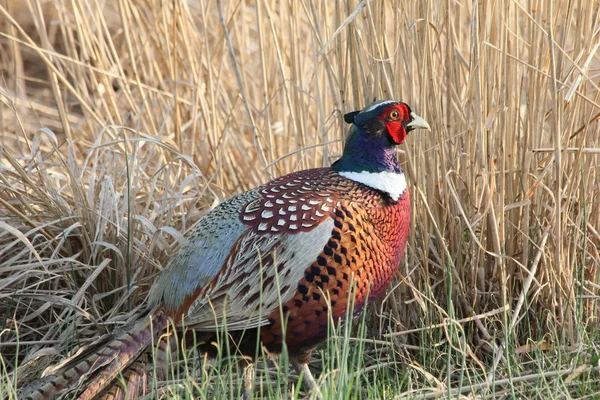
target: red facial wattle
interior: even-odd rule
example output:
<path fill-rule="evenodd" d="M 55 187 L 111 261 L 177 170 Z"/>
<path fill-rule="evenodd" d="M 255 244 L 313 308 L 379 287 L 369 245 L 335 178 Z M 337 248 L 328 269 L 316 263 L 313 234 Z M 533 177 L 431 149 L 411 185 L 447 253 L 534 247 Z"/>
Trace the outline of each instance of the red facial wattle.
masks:
<path fill-rule="evenodd" d="M 389 122 L 386 122 L 386 126 L 388 130 L 390 136 L 392 140 L 395 144 L 402 144 L 405 140 L 407 135 L 405 130 L 401 121 L 393 121 Z"/>
<path fill-rule="evenodd" d="M 405 141 L 407 134 L 404 124 L 410 121 L 410 110 L 403 104 L 396 104 L 389 107 L 378 117 L 383 121 L 392 140 L 396 144 L 400 144 Z"/>

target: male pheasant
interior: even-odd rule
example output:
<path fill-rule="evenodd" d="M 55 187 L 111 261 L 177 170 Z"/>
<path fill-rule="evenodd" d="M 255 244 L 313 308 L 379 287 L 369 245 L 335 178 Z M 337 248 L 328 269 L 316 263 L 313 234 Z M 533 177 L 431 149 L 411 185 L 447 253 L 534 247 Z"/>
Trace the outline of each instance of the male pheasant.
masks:
<path fill-rule="evenodd" d="M 91 345 L 52 370 L 49 375 L 21 391 L 19 399 L 48 399 L 77 387 L 81 399 L 95 399 L 127 370 L 136 367 L 136 360 L 164 333 L 170 320 L 204 335 L 208 343 L 217 330 L 226 327 L 229 333 L 255 332 L 244 337 L 239 348 L 251 357 L 255 353 L 257 337 L 269 352 L 279 353 L 285 341 L 292 365 L 305 377 L 305 385 L 312 388 L 314 380 L 307 366 L 311 352 L 317 344 L 326 338 L 328 321 L 344 318 L 348 302 L 353 301 L 355 314 L 359 312 L 367 302 L 381 294 L 392 280 L 405 248 L 410 224 L 410 199 L 404 174 L 394 155 L 393 147 L 404 142 L 409 132 L 418 128 L 429 129 L 428 123 L 414 113 L 407 104 L 395 101 L 381 101 L 343 117 L 351 125 L 342 157 L 329 168 L 310 169 L 285 175 L 256 188 L 228 199 L 205 215 L 187 242 L 157 278 L 150 291 L 146 311 L 124 327 Z"/>

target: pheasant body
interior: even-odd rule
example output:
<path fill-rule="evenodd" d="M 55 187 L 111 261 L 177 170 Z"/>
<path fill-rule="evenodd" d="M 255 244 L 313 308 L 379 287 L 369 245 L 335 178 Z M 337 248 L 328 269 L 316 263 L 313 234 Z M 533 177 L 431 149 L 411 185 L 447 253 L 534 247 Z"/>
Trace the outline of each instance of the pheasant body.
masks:
<path fill-rule="evenodd" d="M 310 169 L 286 175 L 223 202 L 200 221 L 195 231 L 158 277 L 150 291 L 146 313 L 108 341 L 104 341 L 57 369 L 40 384 L 22 392 L 21 399 L 46 399 L 65 388 L 76 385 L 73 379 L 63 378 L 80 375 L 81 369 L 102 359 L 102 363 L 84 384 L 86 388 L 80 398 L 91 399 L 108 387 L 117 375 L 127 369 L 166 327 L 167 320 L 194 330 L 208 339 L 217 331 L 227 327 L 228 332 L 247 332 L 238 348 L 253 357 L 257 338 L 270 352 L 279 353 L 285 343 L 294 365 L 306 365 L 314 347 L 327 336 L 329 320 L 337 321 L 344 318 L 350 302 L 355 313 L 360 312 L 368 301 L 380 295 L 392 280 L 405 249 L 410 223 L 410 199 L 403 173 L 394 155 L 393 147 L 405 140 L 407 133 L 416 128 L 428 128 L 427 123 L 411 111 L 405 103 L 388 101 L 373 104 L 360 112 L 346 114 L 345 121 L 352 124 L 342 157 L 329 168 Z"/>
<path fill-rule="evenodd" d="M 268 317 L 270 324 L 261 328 L 261 341 L 272 353 L 281 351 L 283 327 L 282 315 L 286 323 L 286 344 L 290 352 L 307 355 L 327 334 L 327 326 L 331 318 L 335 321 L 346 315 L 347 302 L 352 299 L 354 314 L 359 313 L 369 298 L 378 297 L 392 279 L 405 247 L 410 221 L 410 206 L 408 190 L 397 201 L 387 197 L 382 197 L 379 192 L 364 185 L 343 177 L 330 167 L 295 173 L 276 180 L 263 189 L 263 193 L 269 193 L 270 189 L 287 194 L 290 199 L 300 198 L 296 204 L 313 203 L 316 210 L 322 210 L 323 218 L 329 218 L 334 222 L 331 231 L 327 232 L 325 244 L 316 258 L 303 272 L 303 276 L 295 286 L 296 291 L 292 298 L 282 304 L 281 313 L 277 307 Z M 310 182 L 303 185 L 303 193 L 287 188 L 286 181 Z M 292 212 L 299 207 L 284 204 L 273 215 L 281 215 L 292 207 Z M 348 295 L 352 291 L 356 294 L 350 299 Z M 281 217 L 272 217 L 278 221 Z"/>

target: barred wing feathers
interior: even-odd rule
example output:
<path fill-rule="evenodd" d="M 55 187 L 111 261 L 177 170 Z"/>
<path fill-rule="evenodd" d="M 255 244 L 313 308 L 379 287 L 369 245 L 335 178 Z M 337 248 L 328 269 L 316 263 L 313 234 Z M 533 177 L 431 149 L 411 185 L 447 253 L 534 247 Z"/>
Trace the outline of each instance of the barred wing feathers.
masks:
<path fill-rule="evenodd" d="M 210 212 L 200 223 L 194 234 L 158 278 L 150 295 L 150 307 L 163 303 L 178 320 L 183 315 L 185 325 L 198 330 L 212 331 L 219 327 L 238 330 L 256 327 L 268 324 L 268 316 L 273 310 L 293 297 L 306 270 L 316 259 L 330 238 L 334 225 L 332 216 L 338 201 L 333 190 L 328 185 L 328 179 L 337 174 L 330 169 L 314 169 L 284 176 L 255 189 L 229 199 Z"/>

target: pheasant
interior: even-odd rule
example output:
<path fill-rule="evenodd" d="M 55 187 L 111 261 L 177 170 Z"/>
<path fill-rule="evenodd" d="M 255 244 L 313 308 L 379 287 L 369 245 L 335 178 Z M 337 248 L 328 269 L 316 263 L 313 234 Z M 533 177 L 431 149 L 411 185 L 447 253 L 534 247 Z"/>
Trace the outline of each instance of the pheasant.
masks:
<path fill-rule="evenodd" d="M 311 352 L 327 335 L 329 320 L 338 321 L 345 317 L 347 305 L 353 304 L 355 314 L 385 290 L 398 268 L 406 245 L 410 222 L 410 199 L 404 174 L 394 154 L 394 147 L 404 142 L 408 133 L 417 128 L 429 129 L 427 122 L 413 112 L 407 104 L 396 101 L 381 101 L 345 115 L 344 120 L 351 125 L 341 158 L 328 167 L 304 170 L 277 178 L 261 186 L 227 199 L 204 216 L 191 236 L 159 275 L 151 288 L 145 311 L 117 331 L 99 340 L 50 371 L 49 375 L 21 390 L 19 398 L 32 400 L 53 398 L 61 393 L 77 389 L 80 400 L 97 398 L 115 383 L 118 377 L 137 366 L 143 353 L 169 328 L 169 322 L 198 332 L 208 344 L 224 326 L 229 334 L 245 332 L 238 347 L 243 353 L 253 357 L 257 338 L 270 353 L 279 354 L 285 344 L 292 365 L 303 378 L 307 389 L 314 389 L 315 381 L 308 367 Z"/>

